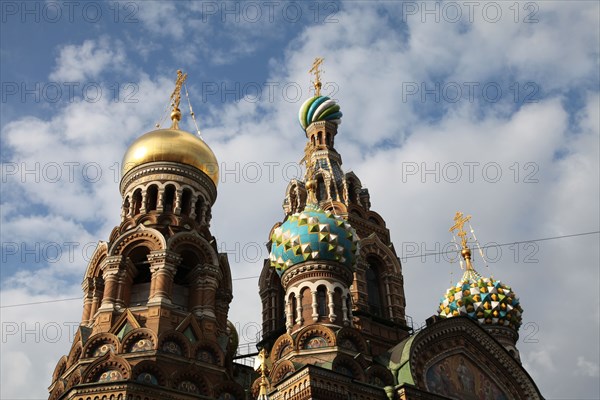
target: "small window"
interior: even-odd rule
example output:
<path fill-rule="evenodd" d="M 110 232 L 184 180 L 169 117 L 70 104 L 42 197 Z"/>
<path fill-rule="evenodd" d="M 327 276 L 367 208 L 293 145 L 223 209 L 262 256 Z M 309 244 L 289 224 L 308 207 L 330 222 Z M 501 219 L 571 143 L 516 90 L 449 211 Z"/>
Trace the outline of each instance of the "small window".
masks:
<path fill-rule="evenodd" d="M 321 286 L 320 286 L 317 291 L 317 298 L 318 312 L 319 316 L 325 316 L 328 314 L 327 311 L 327 298 L 326 291 L 325 287 Z"/>
<path fill-rule="evenodd" d="M 369 310 L 370 313 L 376 316 L 383 317 L 383 310 L 381 298 L 381 291 L 379 275 L 377 264 L 374 260 L 369 260 L 369 265 L 366 271 L 367 291 Z"/>

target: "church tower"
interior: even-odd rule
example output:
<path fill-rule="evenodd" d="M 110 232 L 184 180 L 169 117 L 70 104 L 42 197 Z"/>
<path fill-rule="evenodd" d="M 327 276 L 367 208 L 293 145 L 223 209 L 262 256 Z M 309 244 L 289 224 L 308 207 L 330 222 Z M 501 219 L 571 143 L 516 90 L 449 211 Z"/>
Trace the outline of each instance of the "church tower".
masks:
<path fill-rule="evenodd" d="M 120 189 L 122 197 L 121 224 L 113 229 L 109 241 L 99 243 L 87 268 L 83 282 L 84 300 L 82 320 L 68 355 L 60 359 L 53 374 L 49 399 L 132 398 L 154 399 L 245 398 L 242 386 L 236 382 L 232 359 L 238 340 L 236 330 L 227 318 L 232 295 L 232 281 L 227 255 L 218 253 L 214 237 L 210 233 L 211 209 L 216 200 L 219 171 L 216 156 L 200 137 L 179 129 L 181 90 L 187 75 L 179 72 L 172 96 L 171 128 L 152 131 L 141 136 L 129 147 L 123 159 Z"/>
<path fill-rule="evenodd" d="M 299 385 L 285 381 L 285 377 L 306 367 L 302 380 L 308 382 L 318 376 L 331 384 L 306 387 L 306 393 L 296 398 L 338 398 L 340 394 L 333 389 L 336 378 L 321 376 L 323 369 L 335 370 L 345 378 L 367 383 L 360 390 L 366 399 L 372 396 L 368 384 L 380 386 L 391 385 L 394 381 L 389 371 L 373 360 L 409 335 L 405 314 L 405 304 L 401 264 L 396 254 L 383 218 L 371 210 L 369 193 L 354 173 L 342 171 L 342 160 L 334 145 L 342 115 L 339 104 L 333 99 L 321 95 L 320 66 L 322 59 L 317 59 L 313 65 L 315 96 L 304 102 L 299 111 L 299 121 L 307 139 L 302 162 L 307 166 L 304 180 L 292 180 L 287 187 L 283 206 L 285 214 L 284 222 L 275 224 L 270 234 L 271 258 L 265 261 L 259 284 L 263 310 L 263 340 L 259 345 L 269 351 L 269 383 L 278 390 L 271 398 L 280 398 Z M 258 379 L 253 388 L 256 393 Z"/>

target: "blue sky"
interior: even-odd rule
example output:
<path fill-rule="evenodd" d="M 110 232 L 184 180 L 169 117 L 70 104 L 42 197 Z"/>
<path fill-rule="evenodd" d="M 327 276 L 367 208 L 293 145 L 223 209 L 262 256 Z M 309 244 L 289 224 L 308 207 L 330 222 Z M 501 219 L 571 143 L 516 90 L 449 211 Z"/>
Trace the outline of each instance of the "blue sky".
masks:
<path fill-rule="evenodd" d="M 223 252 L 228 252 L 234 280 L 234 297 L 229 317 L 239 328 L 243 341 L 252 342 L 261 319 L 257 283 L 270 227 L 284 216 L 281 206 L 287 182 L 297 175 L 305 139 L 295 117 L 301 102 L 311 95 L 308 71 L 315 56 L 324 56 L 324 92 L 339 100 L 344 116 L 336 142 L 346 172 L 353 170 L 370 191 L 373 209 L 384 217 L 403 265 L 408 312 L 417 327 L 434 312 L 445 289 L 460 277 L 460 267 L 446 256 L 420 258 L 418 254 L 443 251 L 452 239 L 447 231 L 457 210 L 473 215 L 473 225 L 481 244 L 505 243 L 599 231 L 599 7 L 597 2 L 290 2 L 124 2 L 1 2 L 1 221 L 2 261 L 0 289 L 2 329 L 1 398 L 44 398 L 55 363 L 69 348 L 70 329 L 80 321 L 81 300 L 12 307 L 17 304 L 81 297 L 80 283 L 95 242 L 106 239 L 120 220 L 119 165 L 128 144 L 154 127 L 166 108 L 178 68 L 188 73 L 187 89 L 203 136 L 220 161 L 221 175 L 211 229 Z M 599 250 L 597 234 L 487 248 L 488 268 L 480 258 L 474 263 L 478 270 L 510 284 L 520 296 L 525 313 L 519 346 L 523 363 L 547 398 L 599 398 Z M 184 117 L 183 128 L 194 132 L 192 120 Z"/>

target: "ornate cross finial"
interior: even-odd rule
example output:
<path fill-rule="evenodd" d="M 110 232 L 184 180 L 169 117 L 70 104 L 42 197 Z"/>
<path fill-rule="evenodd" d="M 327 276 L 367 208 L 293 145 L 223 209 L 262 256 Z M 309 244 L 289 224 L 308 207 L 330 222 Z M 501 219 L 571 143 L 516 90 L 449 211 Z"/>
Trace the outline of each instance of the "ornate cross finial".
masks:
<path fill-rule="evenodd" d="M 320 80 L 321 72 L 322 72 L 320 68 L 324 60 L 324 58 L 320 57 L 316 57 L 310 70 L 309 69 L 309 73 L 314 74 L 315 77 L 313 82 L 312 83 L 315 89 L 315 94 L 316 96 L 320 96 L 320 92 L 322 85 L 322 84 Z"/>
<path fill-rule="evenodd" d="M 259 353 L 255 361 L 254 369 L 259 372 L 260 372 L 261 376 L 260 388 L 259 395 L 257 400 L 268 400 L 267 391 L 268 382 L 266 376 L 267 370 L 266 361 L 268 357 L 265 347 Z"/>
<path fill-rule="evenodd" d="M 464 224 L 471 219 L 470 215 L 463 217 L 463 212 L 457 212 L 454 218 L 455 224 L 448 230 L 451 232 L 458 230 L 457 235 L 461 238 L 461 242 L 463 249 L 467 248 L 467 234 L 464 230 Z"/>
<path fill-rule="evenodd" d="M 181 70 L 177 70 L 177 79 L 175 83 L 175 87 L 173 92 L 170 98 L 172 101 L 172 110 L 171 114 L 172 124 L 171 129 L 178 129 L 178 123 L 181 119 L 181 112 L 179 106 L 181 98 L 181 89 L 187 77 L 187 73 L 183 74 Z"/>

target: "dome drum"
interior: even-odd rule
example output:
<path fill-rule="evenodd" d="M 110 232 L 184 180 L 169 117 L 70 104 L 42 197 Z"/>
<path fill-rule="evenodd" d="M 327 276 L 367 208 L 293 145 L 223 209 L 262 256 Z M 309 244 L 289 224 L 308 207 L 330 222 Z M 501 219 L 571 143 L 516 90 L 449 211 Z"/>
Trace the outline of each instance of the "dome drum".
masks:
<path fill-rule="evenodd" d="M 121 181 L 120 190 L 123 197 L 134 192 L 138 188 L 143 188 L 153 184 L 158 184 L 162 185 L 171 183 L 178 187 L 189 187 L 198 194 L 202 193 L 202 195 L 213 205 L 217 196 L 217 188 L 209 177 L 194 167 L 173 162 L 164 161 L 162 162 L 151 162 L 136 166 L 130 170 L 122 177 Z"/>
<path fill-rule="evenodd" d="M 343 283 L 347 286 L 351 286 L 353 279 L 353 272 L 341 263 L 329 261 L 325 262 L 321 261 L 313 261 L 294 265 L 284 271 L 281 276 L 281 283 L 285 290 L 297 284 L 298 282 L 306 280 L 316 280 L 324 278 L 331 281 L 339 281 Z"/>

